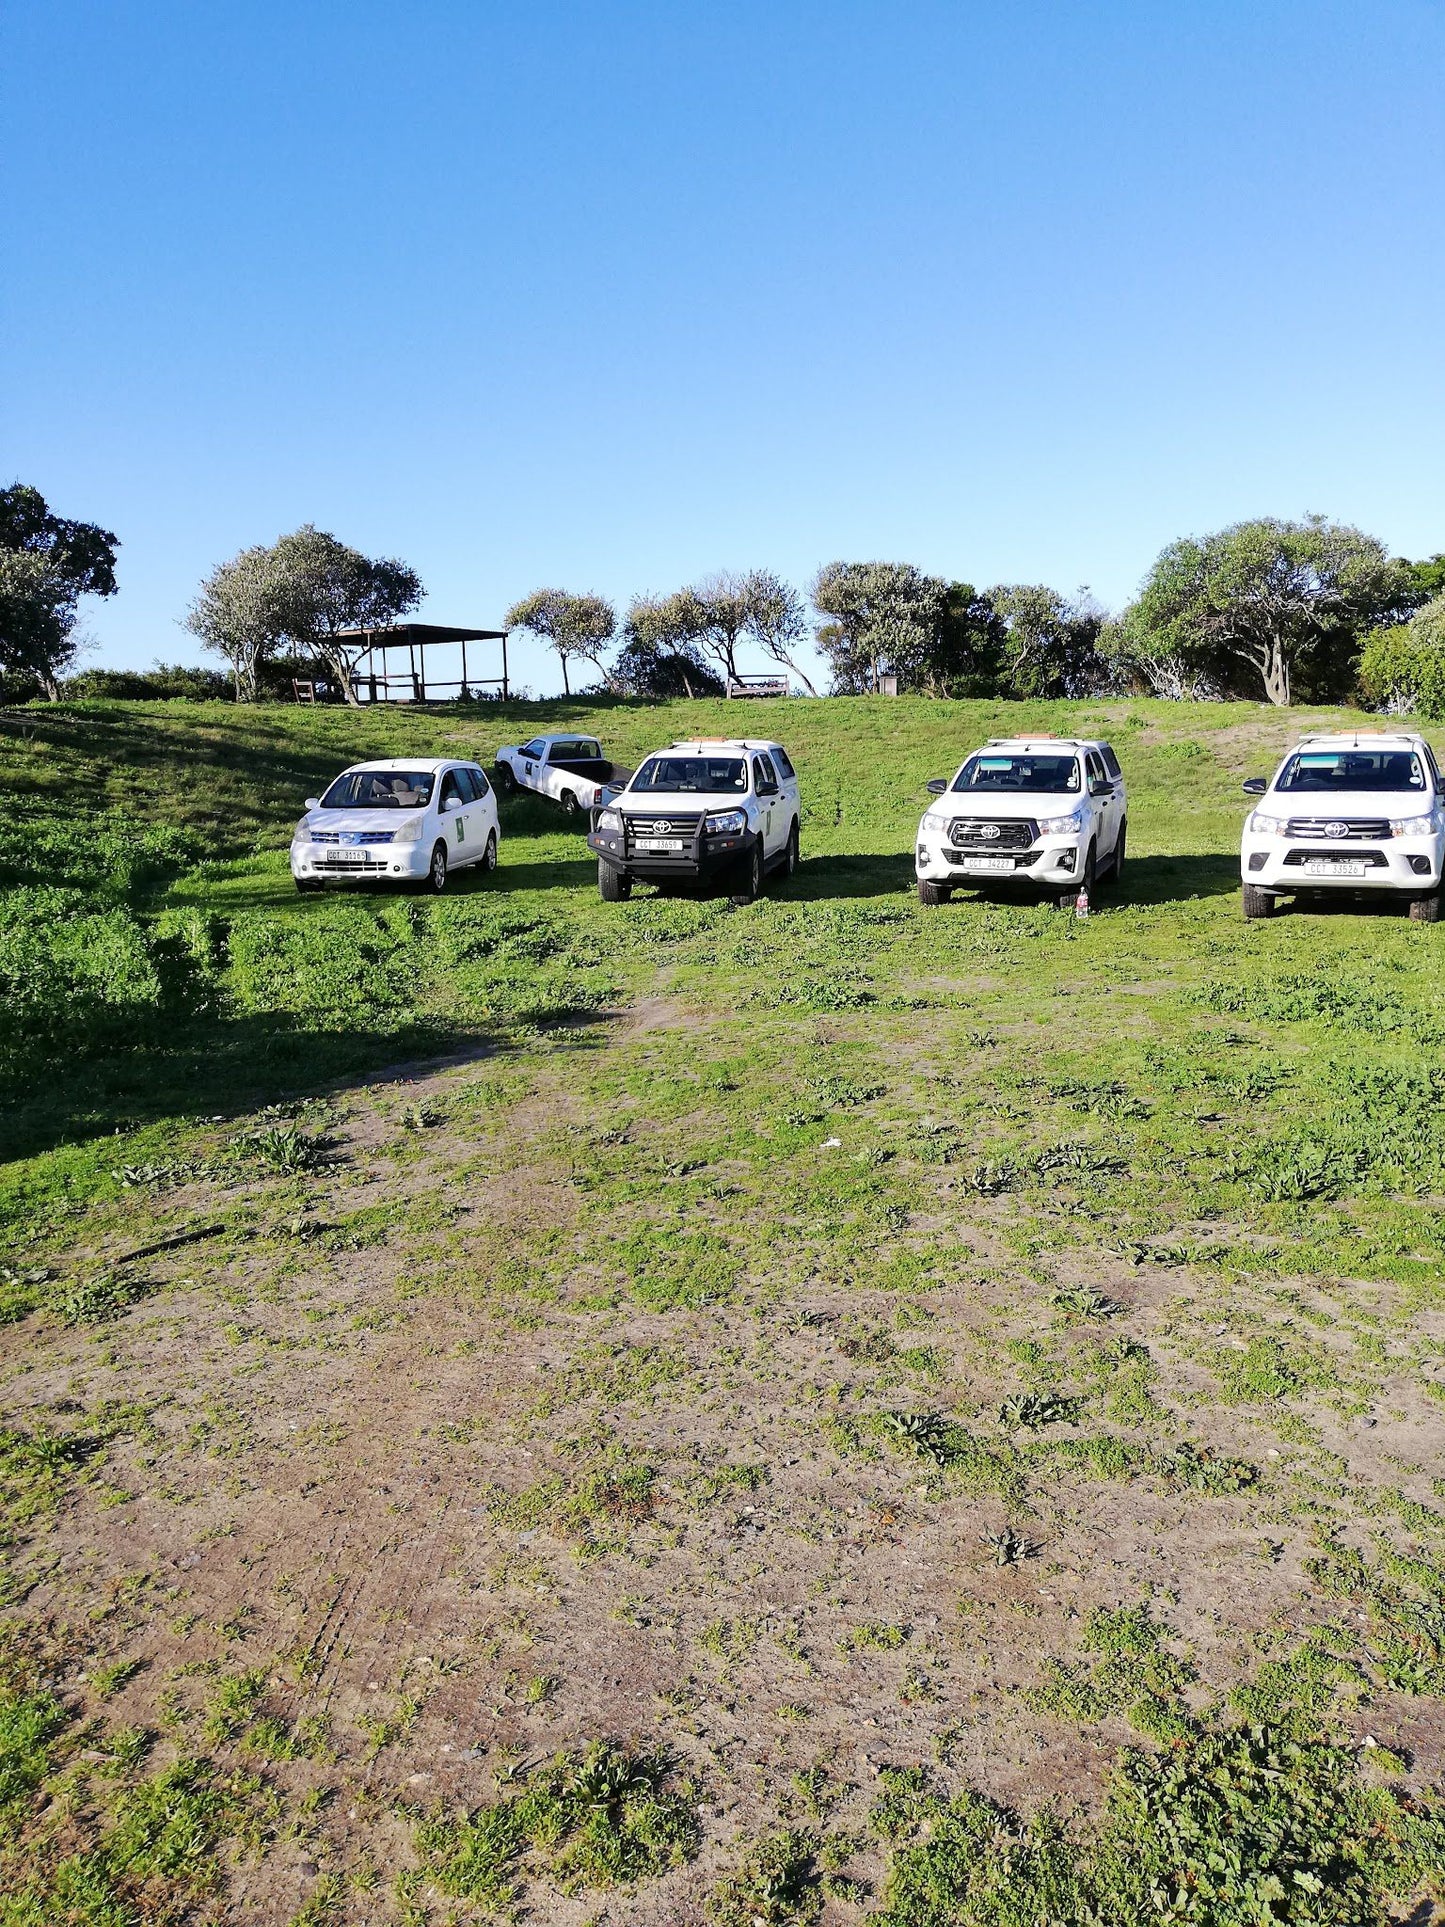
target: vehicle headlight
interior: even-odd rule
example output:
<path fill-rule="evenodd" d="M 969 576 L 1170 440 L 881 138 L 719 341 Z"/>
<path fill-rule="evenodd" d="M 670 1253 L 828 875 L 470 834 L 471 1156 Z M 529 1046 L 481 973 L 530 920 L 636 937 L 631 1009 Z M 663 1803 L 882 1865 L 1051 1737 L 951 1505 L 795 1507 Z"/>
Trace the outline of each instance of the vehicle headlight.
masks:
<path fill-rule="evenodd" d="M 310 841 L 309 817 L 303 817 L 294 829 L 292 840 L 293 844 L 305 843 Z"/>
<path fill-rule="evenodd" d="M 1285 835 L 1287 828 L 1287 821 L 1255 810 L 1250 816 L 1248 826 L 1253 833 L 1268 835 Z"/>
<path fill-rule="evenodd" d="M 1079 833 L 1084 826 L 1082 813 L 1077 810 L 1066 815 L 1040 820 L 1038 826 L 1040 833 L 1050 835 Z"/>
<path fill-rule="evenodd" d="M 946 831 L 950 819 L 947 813 L 930 810 L 923 815 L 921 829 L 938 833 Z"/>
<path fill-rule="evenodd" d="M 614 809 L 603 809 L 600 814 L 598 820 L 599 829 L 615 832 L 620 831 L 622 827 L 622 821 L 620 813 Z"/>
<path fill-rule="evenodd" d="M 705 816 L 704 828 L 707 833 L 723 835 L 741 834 L 746 828 L 747 820 L 745 812 L 741 810 L 732 810 Z"/>
<path fill-rule="evenodd" d="M 418 842 L 422 837 L 425 825 L 422 817 L 418 816 L 402 823 L 393 834 L 393 844 L 410 844 Z"/>
<path fill-rule="evenodd" d="M 1391 831 L 1394 836 L 1425 835 L 1433 833 L 1437 826 L 1435 816 L 1432 814 L 1391 821 Z"/>

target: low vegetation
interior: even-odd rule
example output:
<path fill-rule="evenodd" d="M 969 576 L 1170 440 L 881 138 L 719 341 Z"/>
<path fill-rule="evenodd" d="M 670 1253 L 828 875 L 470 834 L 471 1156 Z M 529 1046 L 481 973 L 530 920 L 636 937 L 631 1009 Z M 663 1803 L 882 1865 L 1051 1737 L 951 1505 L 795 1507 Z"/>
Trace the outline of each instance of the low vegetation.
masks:
<path fill-rule="evenodd" d="M 747 726 L 786 740 L 804 777 L 803 866 L 756 905 L 646 894 L 604 906 L 580 835 L 532 798 L 506 799 L 501 870 L 441 898 L 294 894 L 284 851 L 301 800 L 348 760 L 408 748 L 480 755 L 549 723 L 593 728 L 624 763 L 666 734 L 738 726 L 736 704 L 488 706 L 425 713 L 86 703 L 0 716 L 0 1116 L 0 1927 L 488 1921 L 989 1927 L 1425 1923 L 1445 1877 L 1440 1701 L 1445 1673 L 1445 1482 L 1440 1475 L 1445 1055 L 1437 932 L 1389 912 L 1346 910 L 1245 925 L 1237 908 L 1239 789 L 1307 719 L 1233 705 L 839 701 L 750 708 Z M 907 853 L 925 784 L 981 738 L 1022 726 L 1108 733 L 1131 780 L 1130 872 L 1085 921 L 1021 902 L 916 904 Z"/>

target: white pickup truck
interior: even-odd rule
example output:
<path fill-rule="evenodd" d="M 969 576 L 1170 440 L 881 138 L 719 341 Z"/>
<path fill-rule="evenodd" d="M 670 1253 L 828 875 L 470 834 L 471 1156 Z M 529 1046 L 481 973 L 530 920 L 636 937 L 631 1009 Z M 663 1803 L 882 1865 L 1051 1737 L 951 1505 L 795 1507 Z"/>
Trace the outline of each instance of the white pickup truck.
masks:
<path fill-rule="evenodd" d="M 574 733 L 535 737 L 523 746 L 503 746 L 495 757 L 499 787 L 505 792 L 523 788 L 556 800 L 567 814 L 592 811 L 600 804 L 603 787 L 625 785 L 633 772 L 606 759 L 596 738 Z"/>

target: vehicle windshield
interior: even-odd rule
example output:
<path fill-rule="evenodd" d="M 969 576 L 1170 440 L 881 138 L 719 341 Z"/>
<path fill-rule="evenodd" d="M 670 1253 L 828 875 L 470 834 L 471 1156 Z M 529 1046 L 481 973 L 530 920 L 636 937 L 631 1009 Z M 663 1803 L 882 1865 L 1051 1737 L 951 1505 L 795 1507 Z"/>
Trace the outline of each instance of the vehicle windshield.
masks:
<path fill-rule="evenodd" d="M 982 752 L 969 759 L 953 782 L 952 791 L 1013 792 L 1050 795 L 1077 793 L 1080 788 L 1078 760 L 1069 753 L 992 753 Z"/>
<path fill-rule="evenodd" d="M 666 755 L 649 758 L 638 771 L 631 786 L 633 792 L 702 793 L 747 793 L 746 761 L 742 758 L 683 755 Z"/>
<path fill-rule="evenodd" d="M 371 809 L 422 808 L 430 801 L 434 777 L 430 771 L 386 770 L 349 771 L 336 779 L 322 798 L 320 807 L 324 809 Z"/>
<path fill-rule="evenodd" d="M 1276 781 L 1276 790 L 1292 792 L 1428 792 L 1429 785 L 1419 757 L 1412 751 L 1400 749 L 1360 749 L 1343 747 L 1338 749 L 1298 751 L 1289 758 Z"/>

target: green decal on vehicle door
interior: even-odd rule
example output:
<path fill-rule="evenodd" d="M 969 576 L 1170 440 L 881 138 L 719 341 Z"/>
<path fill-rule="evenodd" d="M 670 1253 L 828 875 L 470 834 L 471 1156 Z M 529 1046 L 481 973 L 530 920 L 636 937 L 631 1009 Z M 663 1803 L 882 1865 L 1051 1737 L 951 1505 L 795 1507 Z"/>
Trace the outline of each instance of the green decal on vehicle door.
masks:
<path fill-rule="evenodd" d="M 464 828 L 463 821 L 459 818 L 456 824 L 456 839 L 460 844 L 464 839 Z"/>

